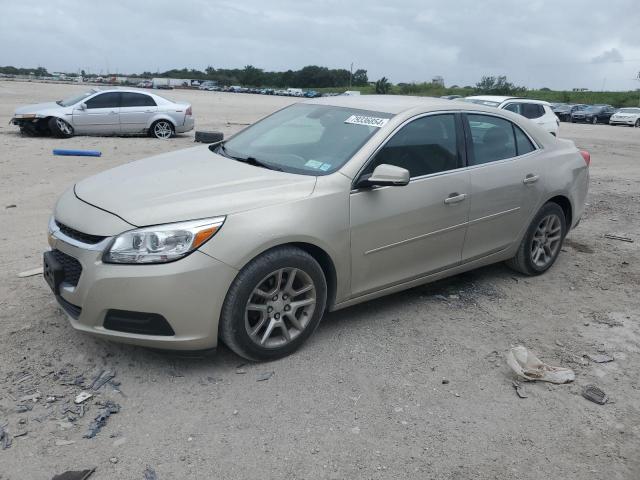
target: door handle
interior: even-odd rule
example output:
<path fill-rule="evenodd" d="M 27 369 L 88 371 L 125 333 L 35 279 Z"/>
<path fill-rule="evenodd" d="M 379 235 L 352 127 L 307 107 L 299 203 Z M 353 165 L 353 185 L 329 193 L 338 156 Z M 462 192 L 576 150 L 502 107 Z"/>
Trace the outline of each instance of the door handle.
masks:
<path fill-rule="evenodd" d="M 523 183 L 526 184 L 531 184 L 536 182 L 539 180 L 539 176 L 537 175 L 531 174 L 527 174 L 523 180 Z"/>
<path fill-rule="evenodd" d="M 445 204 L 453 204 L 458 203 L 464 201 L 467 195 L 465 194 L 460 194 L 456 192 L 457 193 L 451 193 L 444 201 Z"/>

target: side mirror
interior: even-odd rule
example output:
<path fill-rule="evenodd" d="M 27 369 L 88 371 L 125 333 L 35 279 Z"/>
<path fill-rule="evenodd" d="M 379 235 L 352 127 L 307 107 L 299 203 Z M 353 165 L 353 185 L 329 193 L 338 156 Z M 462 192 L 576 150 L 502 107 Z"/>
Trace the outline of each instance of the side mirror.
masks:
<path fill-rule="evenodd" d="M 404 186 L 408 184 L 410 179 L 410 174 L 408 170 L 397 166 L 386 164 L 381 164 L 375 168 L 372 174 L 362 176 L 356 184 L 356 188 L 368 188 L 376 186 Z"/>
<path fill-rule="evenodd" d="M 80 104 L 79 107 L 80 110 L 86 110 L 87 108 L 86 102 L 85 104 L 84 102 Z"/>

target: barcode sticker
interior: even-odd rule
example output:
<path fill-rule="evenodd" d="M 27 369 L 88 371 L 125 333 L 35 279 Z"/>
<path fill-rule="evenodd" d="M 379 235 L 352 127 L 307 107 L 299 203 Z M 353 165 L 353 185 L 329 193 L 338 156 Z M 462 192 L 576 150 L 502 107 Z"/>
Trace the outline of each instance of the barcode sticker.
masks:
<path fill-rule="evenodd" d="M 344 123 L 370 126 L 379 128 L 385 125 L 390 119 L 384 118 L 374 117 L 358 115 L 353 115 L 346 119 Z"/>

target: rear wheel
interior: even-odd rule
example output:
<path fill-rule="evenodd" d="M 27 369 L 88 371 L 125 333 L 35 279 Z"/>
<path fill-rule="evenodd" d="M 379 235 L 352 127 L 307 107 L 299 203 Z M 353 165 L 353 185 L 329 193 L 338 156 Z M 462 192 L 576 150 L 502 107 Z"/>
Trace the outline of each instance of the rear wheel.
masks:
<path fill-rule="evenodd" d="M 52 117 L 48 123 L 49 128 L 53 136 L 59 138 L 68 138 L 72 137 L 74 132 L 72 126 L 64 120 L 56 117 Z"/>
<path fill-rule="evenodd" d="M 289 355 L 302 345 L 318 325 L 323 315 L 326 303 L 327 291 L 326 281 L 322 269 L 316 260 L 303 250 L 293 247 L 283 247 L 271 250 L 253 260 L 241 270 L 227 293 L 220 318 L 220 337 L 229 348 L 242 357 L 257 361 L 271 360 Z"/>
<path fill-rule="evenodd" d="M 543 206 L 533 219 L 514 257 L 506 262 L 513 269 L 527 275 L 533 276 L 543 273 L 553 265 L 559 254 L 567 230 L 565 216 L 561 207 L 557 203 L 549 202 Z"/>
<path fill-rule="evenodd" d="M 167 139 L 171 138 L 174 134 L 175 130 L 173 125 L 170 121 L 166 120 L 158 120 L 151 125 L 150 131 L 151 135 L 156 138 L 163 139 Z"/>
<path fill-rule="evenodd" d="M 594 116 L 592 121 L 593 125 L 596 125 L 598 122 L 598 117 L 596 116 Z"/>

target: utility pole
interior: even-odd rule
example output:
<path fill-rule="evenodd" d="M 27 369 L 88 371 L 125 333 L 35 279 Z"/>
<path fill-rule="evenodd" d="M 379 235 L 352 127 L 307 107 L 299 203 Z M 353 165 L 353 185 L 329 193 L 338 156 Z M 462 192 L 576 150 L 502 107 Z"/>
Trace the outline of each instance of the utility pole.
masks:
<path fill-rule="evenodd" d="M 350 90 L 352 86 L 353 68 L 353 61 L 350 65 L 350 72 L 349 85 Z"/>

